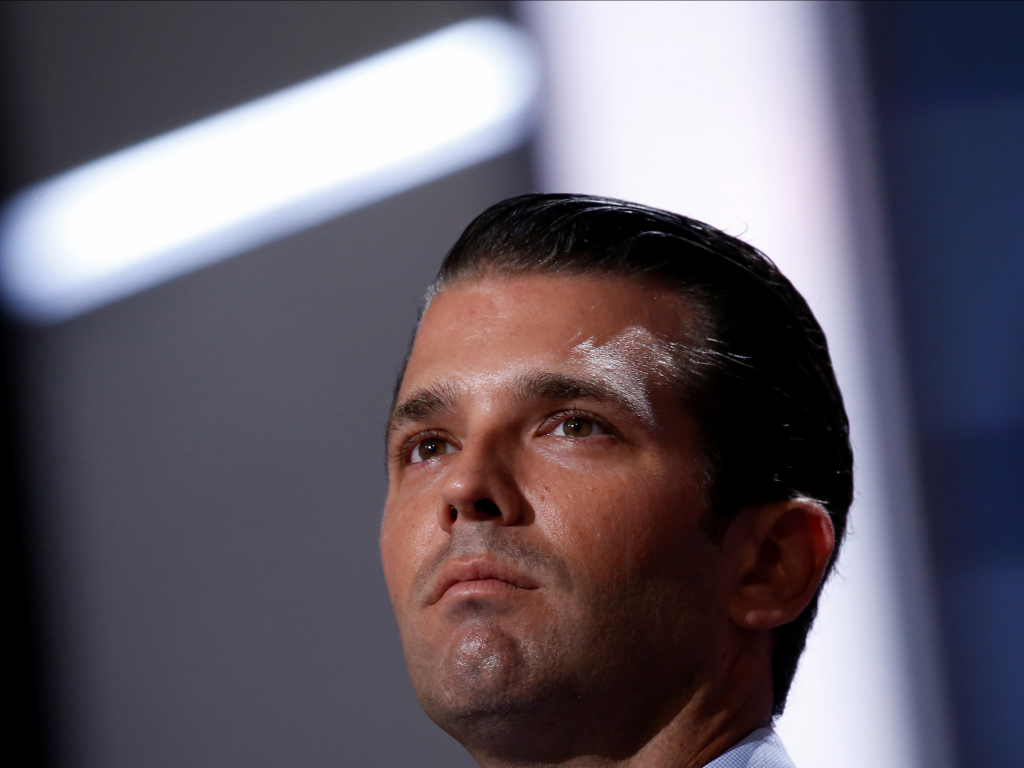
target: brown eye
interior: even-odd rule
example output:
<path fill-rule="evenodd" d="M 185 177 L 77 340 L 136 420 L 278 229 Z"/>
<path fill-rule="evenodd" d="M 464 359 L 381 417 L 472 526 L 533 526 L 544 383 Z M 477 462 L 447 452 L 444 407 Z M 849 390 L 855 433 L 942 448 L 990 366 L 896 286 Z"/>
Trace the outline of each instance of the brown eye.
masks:
<path fill-rule="evenodd" d="M 594 422 L 588 419 L 577 417 L 572 417 L 561 422 L 555 430 L 556 434 L 560 434 L 571 437 L 586 437 L 592 435 L 595 430 L 595 426 Z"/>
<path fill-rule="evenodd" d="M 444 440 L 440 438 L 428 438 L 417 444 L 413 450 L 411 459 L 412 463 L 416 463 L 428 460 L 448 453 L 451 446 Z"/>

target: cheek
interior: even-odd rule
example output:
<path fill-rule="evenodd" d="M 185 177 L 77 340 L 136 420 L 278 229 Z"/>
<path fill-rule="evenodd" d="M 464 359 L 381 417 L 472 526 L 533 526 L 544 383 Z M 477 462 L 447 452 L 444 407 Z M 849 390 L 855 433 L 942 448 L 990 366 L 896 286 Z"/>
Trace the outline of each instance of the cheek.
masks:
<path fill-rule="evenodd" d="M 557 472 L 541 472 L 531 501 L 537 513 L 537 523 L 567 561 L 580 567 L 578 578 L 607 584 L 638 580 L 681 564 L 680 553 L 701 545 L 700 521 L 704 510 L 704 493 L 700 483 L 675 467 L 666 467 L 653 463 L 628 469 L 572 469 L 561 466 Z"/>
<path fill-rule="evenodd" d="M 429 552 L 434 537 L 439 529 L 434 518 L 433 510 L 428 500 L 395 500 L 389 497 L 382 518 L 380 544 L 382 563 L 385 579 L 391 599 L 396 611 L 400 610 L 407 600 L 418 570 Z"/>

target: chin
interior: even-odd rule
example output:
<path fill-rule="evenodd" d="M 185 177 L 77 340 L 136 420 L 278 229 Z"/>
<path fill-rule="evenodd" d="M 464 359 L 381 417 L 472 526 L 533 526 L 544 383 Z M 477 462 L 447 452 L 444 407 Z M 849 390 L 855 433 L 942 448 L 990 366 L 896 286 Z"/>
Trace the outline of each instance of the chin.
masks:
<path fill-rule="evenodd" d="M 406 647 L 409 669 L 416 694 L 429 717 L 481 762 L 530 762 L 555 764 L 583 754 L 611 754 L 609 741 L 614 735 L 607 728 L 594 731 L 593 722 L 629 720 L 642 710 L 647 688 L 639 692 L 630 675 L 629 685 L 622 685 L 621 654 L 593 642 L 594 633 L 564 632 L 564 626 L 547 616 L 545 622 L 513 622 L 493 617 L 467 621 L 438 633 L 416 632 L 416 648 Z M 620 694 L 608 697 L 609 684 Z"/>
<path fill-rule="evenodd" d="M 419 674 L 414 682 L 419 696 L 437 708 L 468 717 L 475 711 L 485 712 L 503 710 L 508 703 L 509 694 L 521 687 L 523 675 L 528 676 L 528 662 L 519 641 L 507 632 L 490 622 L 474 622 L 462 628 L 449 639 L 447 645 Z"/>
<path fill-rule="evenodd" d="M 415 690 L 423 708 L 437 725 L 465 744 L 502 741 L 504 735 L 522 741 L 524 727 L 532 721 L 544 720 L 558 697 L 546 672 L 545 656 L 492 623 L 466 625 L 453 637 L 444 651 L 436 655 L 432 662 L 420 663 L 411 671 Z M 537 685 L 546 678 L 547 684 Z"/>

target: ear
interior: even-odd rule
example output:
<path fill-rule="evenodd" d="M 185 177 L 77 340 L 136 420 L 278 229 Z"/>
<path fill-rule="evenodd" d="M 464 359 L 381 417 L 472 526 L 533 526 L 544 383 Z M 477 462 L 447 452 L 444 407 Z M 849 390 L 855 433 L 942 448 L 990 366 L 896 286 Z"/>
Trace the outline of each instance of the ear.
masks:
<path fill-rule="evenodd" d="M 749 507 L 742 510 L 727 530 L 723 546 L 731 569 L 730 619 L 743 629 L 770 629 L 794 620 L 809 603 L 820 583 L 834 546 L 834 530 L 827 512 L 820 504 L 807 499 L 793 499 L 770 504 Z"/>

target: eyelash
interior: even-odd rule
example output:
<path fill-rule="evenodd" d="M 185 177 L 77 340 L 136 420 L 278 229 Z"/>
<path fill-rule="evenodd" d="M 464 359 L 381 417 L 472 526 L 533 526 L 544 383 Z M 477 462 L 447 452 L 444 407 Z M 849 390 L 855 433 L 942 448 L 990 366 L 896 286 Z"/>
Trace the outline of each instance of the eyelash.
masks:
<path fill-rule="evenodd" d="M 609 435 L 614 435 L 618 434 L 605 420 L 590 412 L 577 409 L 570 409 L 555 413 L 544 420 L 540 429 L 542 434 L 548 434 L 560 424 L 565 421 L 572 418 L 580 418 L 594 422 L 604 432 Z M 442 430 L 429 430 L 415 434 L 402 443 L 393 455 L 406 465 L 412 464 L 411 459 L 412 452 L 419 443 L 432 438 L 454 442 L 451 436 Z M 587 439 L 585 438 L 568 438 L 572 439 Z"/>
<path fill-rule="evenodd" d="M 412 464 L 411 460 L 412 452 L 420 442 L 430 439 L 438 439 L 450 442 L 454 442 L 450 435 L 441 430 L 428 430 L 413 435 L 400 445 L 394 454 L 402 464 L 407 465 Z"/>
<path fill-rule="evenodd" d="M 546 434 L 568 419 L 575 418 L 585 419 L 592 422 L 608 435 L 616 435 L 617 433 L 610 424 L 600 417 L 592 413 L 586 411 L 575 409 L 569 409 L 555 414 L 549 417 L 545 421 L 543 429 Z M 584 438 L 573 438 L 576 439 L 586 439 Z"/>

